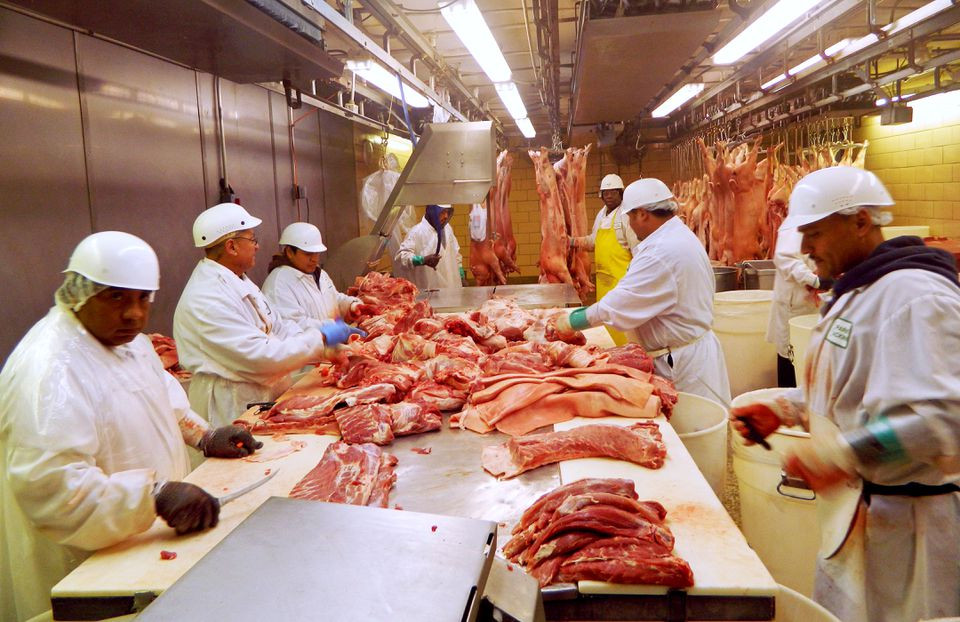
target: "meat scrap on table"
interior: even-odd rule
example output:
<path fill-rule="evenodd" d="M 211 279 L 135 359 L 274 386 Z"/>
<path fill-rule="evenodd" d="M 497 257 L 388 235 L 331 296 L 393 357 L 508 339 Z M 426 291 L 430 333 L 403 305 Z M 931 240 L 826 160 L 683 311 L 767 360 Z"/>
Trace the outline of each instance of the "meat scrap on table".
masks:
<path fill-rule="evenodd" d="M 666 449 L 657 423 L 652 421 L 641 421 L 625 427 L 599 424 L 581 426 L 570 430 L 529 435 L 512 438 L 505 443 L 484 448 L 482 455 L 482 463 L 484 470 L 501 479 L 508 479 L 538 467 L 566 460 L 595 457 L 604 457 L 627 461 L 652 469 L 657 469 L 663 466 L 666 455 Z"/>
<path fill-rule="evenodd" d="M 513 530 L 513 536 L 501 549 L 507 559 L 520 565 L 543 586 L 558 582 L 593 580 L 624 584 L 648 584 L 682 588 L 694 586 L 693 573 L 688 563 L 673 554 L 674 537 L 665 523 L 667 511 L 657 501 L 639 501 L 633 481 L 623 479 L 583 479 L 557 488 L 541 497 L 526 509 Z"/>

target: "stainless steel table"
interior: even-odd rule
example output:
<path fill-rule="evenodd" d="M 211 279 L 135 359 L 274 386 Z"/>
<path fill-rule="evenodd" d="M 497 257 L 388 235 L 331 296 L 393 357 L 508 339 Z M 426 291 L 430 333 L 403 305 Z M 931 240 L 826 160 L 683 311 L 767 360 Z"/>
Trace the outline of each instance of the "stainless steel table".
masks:
<path fill-rule="evenodd" d="M 418 295 L 418 300 L 428 300 L 435 311 L 441 313 L 474 310 L 491 298 L 499 296 L 513 297 L 521 308 L 551 308 L 579 306 L 581 303 L 574 287 L 569 284 L 526 284 L 524 285 L 511 285 L 437 289 L 424 291 Z"/>

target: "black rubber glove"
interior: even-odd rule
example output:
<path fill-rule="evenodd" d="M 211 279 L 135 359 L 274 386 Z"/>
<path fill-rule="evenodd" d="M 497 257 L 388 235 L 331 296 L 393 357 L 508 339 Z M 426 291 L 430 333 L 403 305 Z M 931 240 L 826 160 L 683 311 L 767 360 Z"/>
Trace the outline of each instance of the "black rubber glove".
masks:
<path fill-rule="evenodd" d="M 203 453 L 205 457 L 234 458 L 240 458 L 250 455 L 263 446 L 262 442 L 256 440 L 248 430 L 240 426 L 230 425 L 206 431 L 199 444 L 199 448 Z"/>
<path fill-rule="evenodd" d="M 175 529 L 178 535 L 215 527 L 218 523 L 220 507 L 217 499 L 199 487 L 185 482 L 174 482 L 163 483 L 154 494 L 156 512 L 170 527 Z"/>
<path fill-rule="evenodd" d="M 440 254 L 431 254 L 423 257 L 423 264 L 430 267 L 435 269 L 438 264 L 440 260 Z"/>

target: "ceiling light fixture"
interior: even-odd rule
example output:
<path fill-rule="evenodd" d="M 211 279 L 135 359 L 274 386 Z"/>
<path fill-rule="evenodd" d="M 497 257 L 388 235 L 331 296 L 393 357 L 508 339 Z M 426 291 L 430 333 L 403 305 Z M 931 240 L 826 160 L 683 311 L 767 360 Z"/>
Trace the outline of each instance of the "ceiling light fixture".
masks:
<path fill-rule="evenodd" d="M 952 0 L 935 0 L 923 6 L 881 28 L 887 36 L 897 33 L 937 14 L 953 5 Z M 843 51 L 845 55 L 857 52 L 879 41 L 877 34 L 871 33 L 854 41 Z"/>
<path fill-rule="evenodd" d="M 656 108 L 652 111 L 652 116 L 656 118 L 665 117 L 688 101 L 702 92 L 705 85 L 702 83 L 690 83 L 681 87 Z"/>
<path fill-rule="evenodd" d="M 474 0 L 455 0 L 451 2 L 440 2 L 441 14 L 491 81 L 495 83 L 511 81 L 511 71 L 499 47 Z"/>
<path fill-rule="evenodd" d="M 734 63 L 784 29 L 809 10 L 825 0 L 780 0 L 720 49 L 713 57 L 713 63 L 719 65 L 725 65 Z"/>
<path fill-rule="evenodd" d="M 761 90 L 768 90 L 788 78 L 795 77 L 802 72 L 815 66 L 823 64 L 847 48 L 853 41 L 853 39 L 844 39 L 830 46 L 822 53 L 814 55 L 765 83 L 761 84 Z"/>
<path fill-rule="evenodd" d="M 399 84 L 396 74 L 392 74 L 377 63 L 370 60 L 348 60 L 346 64 L 348 69 L 364 80 L 397 99 L 401 99 Z M 424 108 L 431 105 L 430 100 L 405 83 L 403 91 L 403 98 L 409 106 L 417 108 Z"/>
<path fill-rule="evenodd" d="M 520 119 L 516 119 L 516 124 L 519 129 L 524 137 L 529 138 L 533 138 L 536 136 L 536 132 L 531 122 L 528 118 L 522 118 Z"/>
<path fill-rule="evenodd" d="M 496 90 L 501 100 L 512 118 L 517 119 L 522 119 L 527 117 L 527 112 L 521 97 L 515 83 L 511 82 L 495 83 Z"/>

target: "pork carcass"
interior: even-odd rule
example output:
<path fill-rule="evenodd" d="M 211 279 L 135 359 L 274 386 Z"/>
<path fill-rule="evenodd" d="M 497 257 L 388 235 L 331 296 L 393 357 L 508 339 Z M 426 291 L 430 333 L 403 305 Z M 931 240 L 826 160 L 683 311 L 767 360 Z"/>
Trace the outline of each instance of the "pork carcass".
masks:
<path fill-rule="evenodd" d="M 501 262 L 494 249 L 494 235 L 491 231 L 488 217 L 490 198 L 489 194 L 484 204 L 474 204 L 471 211 L 469 232 L 470 236 L 470 268 L 478 286 L 501 285 L 506 284 L 506 277 L 501 267 Z"/>
<path fill-rule="evenodd" d="M 528 151 L 534 165 L 538 192 L 540 200 L 541 232 L 541 246 L 539 263 L 540 273 L 539 283 L 574 283 L 567 265 L 567 258 L 569 250 L 569 236 L 566 226 L 561 195 L 557 183 L 557 177 L 554 169 L 550 162 L 548 149 L 544 147 L 537 151 Z"/>
<path fill-rule="evenodd" d="M 586 161 L 591 145 L 589 144 L 581 149 L 568 148 L 563 158 L 554 165 L 563 202 L 568 234 L 573 237 L 582 237 L 589 234 L 585 200 L 586 168 Z M 576 250 L 571 247 L 568 254 L 568 266 L 581 300 L 585 301 L 588 294 L 596 290 L 590 280 L 590 256 L 587 250 Z"/>
<path fill-rule="evenodd" d="M 501 270 L 504 275 L 520 271 L 516 264 L 516 248 L 517 244 L 512 229 L 512 220 L 509 208 L 509 197 L 511 189 L 511 184 L 513 156 L 505 149 L 498 155 L 497 162 L 496 184 L 492 190 L 491 209 L 493 213 L 493 249 L 500 262 Z"/>

